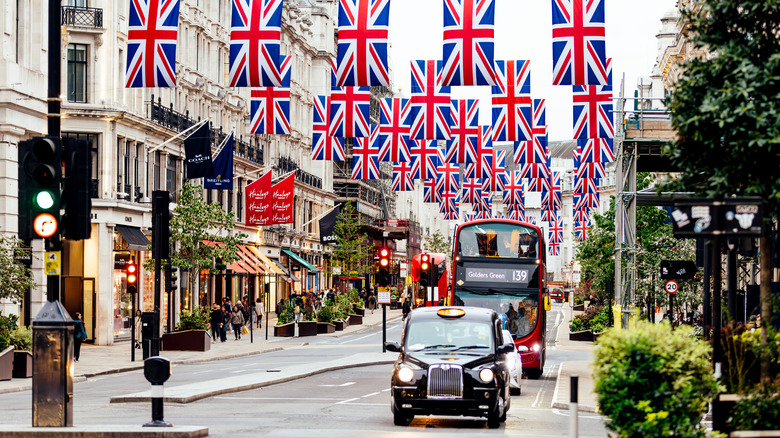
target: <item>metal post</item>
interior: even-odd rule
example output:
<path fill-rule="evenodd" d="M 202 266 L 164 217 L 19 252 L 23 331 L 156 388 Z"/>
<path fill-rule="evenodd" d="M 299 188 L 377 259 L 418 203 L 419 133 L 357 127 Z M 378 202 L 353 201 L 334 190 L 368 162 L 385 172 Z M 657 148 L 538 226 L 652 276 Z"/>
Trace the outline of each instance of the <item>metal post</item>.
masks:
<path fill-rule="evenodd" d="M 159 356 L 160 350 L 160 325 L 161 293 L 161 280 L 160 276 L 161 272 L 161 260 L 158 258 L 155 259 L 154 276 L 154 319 L 152 328 L 153 332 L 150 342 L 150 356 Z"/>
<path fill-rule="evenodd" d="M 132 320 L 131 325 L 132 329 L 131 334 L 131 361 L 134 362 L 135 360 L 135 346 L 138 341 L 135 336 L 136 328 L 136 319 L 135 315 L 138 310 L 137 309 L 135 301 L 135 294 L 133 294 L 131 299 L 133 303 L 132 312 L 131 316 Z"/>
<path fill-rule="evenodd" d="M 382 304 L 382 325 L 383 329 L 382 334 L 382 353 L 386 352 L 386 346 L 385 348 L 386 338 L 386 310 L 387 306 L 386 304 Z"/>
<path fill-rule="evenodd" d="M 570 375 L 570 398 L 569 411 L 570 415 L 569 432 L 569 438 L 578 438 L 578 375 Z"/>
<path fill-rule="evenodd" d="M 727 244 L 728 249 L 727 256 L 727 320 L 732 321 L 737 320 L 738 316 L 737 309 L 737 295 L 736 291 L 737 287 L 737 246 L 739 242 L 737 239 L 728 239 Z"/>
<path fill-rule="evenodd" d="M 721 329 L 722 329 L 721 286 L 722 277 L 721 266 L 721 236 L 715 235 L 713 241 L 712 255 L 713 283 L 712 287 L 713 291 L 712 302 L 713 334 L 713 364 L 722 362 Z"/>
<path fill-rule="evenodd" d="M 711 285 L 712 265 L 712 258 L 711 253 L 712 243 L 707 239 L 704 244 L 704 273 L 703 271 L 704 279 L 703 313 L 702 323 L 705 339 L 710 340 L 710 328 L 712 323 L 711 304 Z"/>

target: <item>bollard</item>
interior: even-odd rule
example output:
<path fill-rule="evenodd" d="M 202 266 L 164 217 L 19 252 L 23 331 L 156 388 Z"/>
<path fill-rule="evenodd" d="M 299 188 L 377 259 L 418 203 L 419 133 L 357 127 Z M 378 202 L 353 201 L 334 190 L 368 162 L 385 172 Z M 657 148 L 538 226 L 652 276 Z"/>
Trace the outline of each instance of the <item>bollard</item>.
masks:
<path fill-rule="evenodd" d="M 570 378 L 570 402 L 569 406 L 570 416 L 570 421 L 569 438 L 578 438 L 578 376 L 573 374 Z"/>
<path fill-rule="evenodd" d="M 32 392 L 32 419 L 33 427 L 73 427 L 73 385 L 74 363 L 73 341 L 74 323 L 66 310 L 59 301 L 49 301 L 43 307 L 33 322 L 33 369 Z"/>
<path fill-rule="evenodd" d="M 152 421 L 143 425 L 145 427 L 172 427 L 173 425 L 164 421 L 163 410 L 164 412 L 163 400 L 164 394 L 163 385 L 171 375 L 170 362 L 167 358 L 157 356 L 148 358 L 144 362 L 144 375 L 148 381 L 152 384 L 151 393 Z"/>

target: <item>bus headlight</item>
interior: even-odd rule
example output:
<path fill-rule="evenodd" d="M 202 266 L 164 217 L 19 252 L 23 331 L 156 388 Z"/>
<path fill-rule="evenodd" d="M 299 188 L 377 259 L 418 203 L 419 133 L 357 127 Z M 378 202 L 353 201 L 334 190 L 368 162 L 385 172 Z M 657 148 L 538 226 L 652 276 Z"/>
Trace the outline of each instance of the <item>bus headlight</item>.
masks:
<path fill-rule="evenodd" d="M 537 342 L 536 344 L 533 344 L 532 348 L 534 352 L 538 352 L 540 350 L 540 346 Z"/>
<path fill-rule="evenodd" d="M 400 381 L 406 383 L 411 382 L 414 377 L 414 372 L 410 367 L 406 366 L 401 366 L 397 372 L 397 376 Z"/>
<path fill-rule="evenodd" d="M 488 368 L 487 368 L 480 370 L 479 376 L 482 381 L 486 383 L 490 382 L 494 379 L 494 374 L 492 370 Z"/>

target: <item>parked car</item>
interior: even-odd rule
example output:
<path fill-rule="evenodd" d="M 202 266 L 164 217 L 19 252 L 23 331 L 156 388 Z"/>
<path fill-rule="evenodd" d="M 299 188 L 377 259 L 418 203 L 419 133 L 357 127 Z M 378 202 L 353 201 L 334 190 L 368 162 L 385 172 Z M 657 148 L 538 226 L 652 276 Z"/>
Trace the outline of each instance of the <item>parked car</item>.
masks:
<path fill-rule="evenodd" d="M 510 384 L 510 393 L 513 395 L 521 395 L 521 382 L 523 373 L 522 368 L 522 362 L 518 348 L 513 341 L 511 333 L 507 330 L 502 330 L 502 332 L 504 343 L 510 343 L 513 345 L 514 349 L 512 353 L 507 354 L 507 358 L 506 363 L 511 377 Z M 525 346 L 518 347 L 524 350 L 524 352 L 528 350 Z"/>
<path fill-rule="evenodd" d="M 471 307 L 426 307 L 413 310 L 406 319 L 401 343 L 386 342 L 386 350 L 400 353 L 394 365 L 391 380 L 391 407 L 395 424 L 405 426 L 411 423 L 415 415 L 445 415 L 486 417 L 489 428 L 497 428 L 506 418 L 511 399 L 509 390 L 510 374 L 507 365 L 507 355 L 517 355 L 512 342 L 505 342 L 501 331 L 501 323 L 496 312 L 490 309 Z"/>

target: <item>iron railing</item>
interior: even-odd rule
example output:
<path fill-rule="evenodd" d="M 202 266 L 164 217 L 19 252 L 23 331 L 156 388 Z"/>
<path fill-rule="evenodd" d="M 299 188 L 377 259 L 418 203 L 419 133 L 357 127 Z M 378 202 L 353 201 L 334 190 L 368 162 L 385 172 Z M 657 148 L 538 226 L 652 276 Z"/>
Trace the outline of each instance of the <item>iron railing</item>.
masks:
<path fill-rule="evenodd" d="M 61 6 L 61 24 L 68 26 L 76 26 L 100 28 L 103 28 L 103 10 L 99 8 L 93 8 L 73 6 Z"/>

